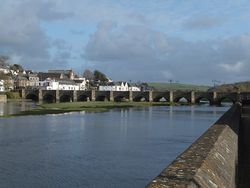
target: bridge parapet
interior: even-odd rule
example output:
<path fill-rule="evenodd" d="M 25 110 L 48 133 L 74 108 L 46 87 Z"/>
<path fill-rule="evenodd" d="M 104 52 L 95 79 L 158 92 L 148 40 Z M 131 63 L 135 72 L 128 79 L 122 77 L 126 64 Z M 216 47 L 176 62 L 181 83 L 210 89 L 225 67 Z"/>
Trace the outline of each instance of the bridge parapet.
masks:
<path fill-rule="evenodd" d="M 171 187 L 191 187 L 195 188 L 201 187 L 205 188 L 216 187 L 232 188 L 236 186 L 236 180 L 238 157 L 238 136 L 241 112 L 241 106 L 238 102 L 227 112 L 193 144 L 183 153 L 175 159 L 173 163 L 169 165 L 166 169 L 147 186 L 148 188 Z"/>

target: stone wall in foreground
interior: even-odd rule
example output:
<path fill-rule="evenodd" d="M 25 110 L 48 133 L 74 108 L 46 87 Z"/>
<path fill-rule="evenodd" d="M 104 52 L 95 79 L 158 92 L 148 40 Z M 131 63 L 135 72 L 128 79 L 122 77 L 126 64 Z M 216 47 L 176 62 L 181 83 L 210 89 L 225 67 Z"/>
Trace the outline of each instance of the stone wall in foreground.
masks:
<path fill-rule="evenodd" d="M 236 186 L 236 182 L 238 154 L 238 133 L 240 121 L 241 109 L 241 105 L 237 103 L 233 106 L 211 127 L 194 143 L 178 157 L 150 183 L 146 186 L 151 188 L 170 187 L 178 187 L 182 188 L 187 187 L 194 188 L 198 187 L 207 188 L 231 188 Z"/>

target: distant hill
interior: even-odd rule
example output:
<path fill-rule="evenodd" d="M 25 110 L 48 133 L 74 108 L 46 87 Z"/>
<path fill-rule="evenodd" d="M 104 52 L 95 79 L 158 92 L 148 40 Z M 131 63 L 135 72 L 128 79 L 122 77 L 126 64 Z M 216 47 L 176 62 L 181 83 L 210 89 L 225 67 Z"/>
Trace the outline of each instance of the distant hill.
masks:
<path fill-rule="evenodd" d="M 160 91 L 169 90 L 175 90 L 188 91 L 192 90 L 193 91 L 206 91 L 211 87 L 209 86 L 204 86 L 188 84 L 174 83 L 148 83 L 148 85 L 152 87 L 156 90 Z"/>
<path fill-rule="evenodd" d="M 250 92 L 250 81 L 245 81 L 247 82 L 240 82 L 232 84 L 225 84 L 210 88 L 211 89 L 207 90 L 213 92 L 211 91 L 224 92 Z"/>

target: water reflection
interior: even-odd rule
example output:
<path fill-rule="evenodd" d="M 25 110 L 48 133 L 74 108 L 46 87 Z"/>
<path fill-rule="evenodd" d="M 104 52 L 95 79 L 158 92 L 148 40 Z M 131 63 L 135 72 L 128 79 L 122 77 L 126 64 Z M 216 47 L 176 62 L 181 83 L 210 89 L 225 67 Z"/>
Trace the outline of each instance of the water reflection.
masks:
<path fill-rule="evenodd" d="M 19 113 L 21 111 L 30 110 L 36 108 L 36 104 L 34 102 L 30 101 L 22 100 L 24 101 L 13 101 L 3 102 L 5 103 L 0 102 L 0 115 L 4 115 L 13 114 Z"/>
<path fill-rule="evenodd" d="M 57 115 L 52 115 L 6 118 L 1 118 L 0 131 L 0 177 L 0 186 L 5 187 L 45 187 L 113 187 L 117 188 L 134 187 L 143 187 L 163 170 L 170 162 L 193 142 L 226 111 L 229 107 L 197 106 L 165 106 L 161 107 L 132 108 L 124 109 L 115 109 L 102 113 L 88 113 L 80 112 Z"/>

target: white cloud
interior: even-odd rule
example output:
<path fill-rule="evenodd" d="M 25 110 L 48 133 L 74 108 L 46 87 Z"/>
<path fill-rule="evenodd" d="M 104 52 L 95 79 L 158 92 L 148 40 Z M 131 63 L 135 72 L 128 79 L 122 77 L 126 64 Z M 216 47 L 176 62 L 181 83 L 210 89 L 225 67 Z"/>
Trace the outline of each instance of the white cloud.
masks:
<path fill-rule="evenodd" d="M 225 18 L 217 17 L 205 15 L 200 15 L 196 17 L 186 18 L 188 19 L 184 20 L 183 26 L 188 29 L 208 29 L 216 27 L 222 25 L 226 20 Z"/>
<path fill-rule="evenodd" d="M 69 15 L 69 13 L 66 13 L 56 10 L 56 4 L 49 2 L 45 0 L 38 1 L 28 0 L 22 0 L 18 1 L 7 1 L 1 2 L 0 13 L 0 54 L 4 54 L 14 58 L 18 56 L 19 62 L 23 64 L 27 68 L 43 69 L 47 66 L 50 66 L 54 64 L 54 62 L 50 62 L 51 59 L 49 51 L 51 47 L 50 43 L 45 30 L 41 26 L 41 22 L 46 21 L 50 21 L 66 19 Z"/>
<path fill-rule="evenodd" d="M 172 73 L 170 71 L 166 70 L 160 72 L 162 73 L 162 74 L 165 80 L 166 79 L 169 80 L 167 79 L 172 79 L 174 77 Z"/>
<path fill-rule="evenodd" d="M 99 24 L 97 31 L 92 35 L 86 46 L 85 52 L 85 56 L 88 60 L 101 61 L 115 61 L 113 60 L 122 61 L 127 61 L 128 64 L 131 59 L 136 60 L 150 60 L 151 57 L 160 57 L 167 53 L 168 49 L 168 45 L 166 37 L 164 33 L 157 32 L 150 29 L 146 27 L 137 25 L 127 25 L 119 27 L 113 22 L 106 21 Z M 145 64 L 148 61 L 144 61 Z"/>
<path fill-rule="evenodd" d="M 182 39 L 168 36 L 165 33 L 156 31 L 143 26 L 127 25 L 120 26 L 111 22 L 100 24 L 96 32 L 91 37 L 86 46 L 84 58 L 89 62 L 93 62 L 95 67 L 107 72 L 115 79 L 125 79 L 129 80 L 132 77 L 137 80 L 158 81 L 166 81 L 169 79 L 179 80 L 182 82 L 192 82 L 207 83 L 214 79 L 216 79 L 228 82 L 239 81 L 240 78 L 250 78 L 247 69 L 250 68 L 250 64 L 242 62 L 250 62 L 250 57 L 248 53 L 250 49 L 250 40 L 245 40 L 249 38 L 247 34 L 240 36 L 217 40 L 212 40 L 201 42 L 189 42 Z M 240 72 L 243 76 L 238 76 Z M 228 62 L 226 63 L 219 63 L 221 62 Z"/>
<path fill-rule="evenodd" d="M 217 65 L 222 68 L 224 72 L 225 71 L 231 73 L 236 73 L 241 72 L 244 68 L 244 63 L 239 61 L 239 62 L 234 63 L 236 64 L 224 64 L 226 63 L 222 64 Z"/>
<path fill-rule="evenodd" d="M 247 19 L 242 21 L 239 17 L 243 15 L 250 16 L 248 6 L 242 7 L 241 3 L 227 3 L 224 7 L 224 2 L 214 3 L 214 1 L 209 2 L 186 1 L 181 3 L 173 1 L 136 1 L 130 0 L 126 1 L 88 0 L 74 0 L 70 1 L 62 0 L 41 0 L 37 1 L 31 0 L 2 0 L 0 8 L 0 53 L 12 56 L 27 68 L 40 69 L 42 64 L 43 70 L 59 67 L 63 68 L 79 64 L 79 67 L 95 69 L 100 69 L 115 79 L 158 81 L 165 81 L 171 79 L 189 82 L 208 82 L 213 79 L 225 81 L 236 81 L 241 78 L 250 79 L 249 73 L 250 65 L 250 35 L 242 32 L 249 32 L 250 25 Z M 82 59 L 79 58 L 79 51 L 83 54 Z M 194 2 L 199 8 L 193 8 Z"/>

